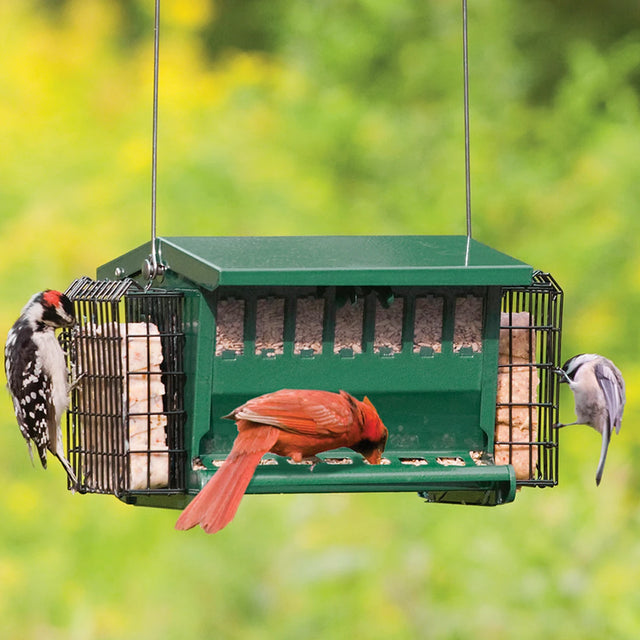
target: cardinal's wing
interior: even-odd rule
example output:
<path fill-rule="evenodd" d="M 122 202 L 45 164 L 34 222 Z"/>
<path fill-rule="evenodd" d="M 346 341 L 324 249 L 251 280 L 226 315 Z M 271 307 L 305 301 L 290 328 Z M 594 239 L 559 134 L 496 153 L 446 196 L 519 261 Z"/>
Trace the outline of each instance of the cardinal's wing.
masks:
<path fill-rule="evenodd" d="M 336 435 L 342 433 L 353 421 L 353 408 L 355 399 L 343 392 L 339 394 L 317 390 L 285 389 L 252 399 L 233 412 L 233 417 L 276 427 L 285 431 L 302 434 L 327 435 Z"/>

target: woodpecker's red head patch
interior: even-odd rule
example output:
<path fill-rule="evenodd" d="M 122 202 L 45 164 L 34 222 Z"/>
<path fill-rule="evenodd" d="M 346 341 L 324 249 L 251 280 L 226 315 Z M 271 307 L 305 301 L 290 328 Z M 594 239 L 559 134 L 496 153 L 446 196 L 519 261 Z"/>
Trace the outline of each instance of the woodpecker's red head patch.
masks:
<path fill-rule="evenodd" d="M 67 296 L 56 290 L 49 290 L 45 290 L 38 296 L 42 309 L 40 320 L 44 325 L 51 326 L 58 328 L 73 326 L 75 322 L 73 304 Z"/>
<path fill-rule="evenodd" d="M 55 290 L 45 290 L 43 293 L 43 301 L 48 305 L 55 307 L 60 303 L 61 295 L 62 295 L 59 291 Z"/>

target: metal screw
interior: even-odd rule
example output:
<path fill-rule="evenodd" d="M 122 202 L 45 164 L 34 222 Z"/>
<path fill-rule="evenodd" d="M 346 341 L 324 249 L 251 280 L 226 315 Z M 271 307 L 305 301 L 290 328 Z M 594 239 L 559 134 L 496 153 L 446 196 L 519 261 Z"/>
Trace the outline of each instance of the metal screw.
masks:
<path fill-rule="evenodd" d="M 151 285 L 152 281 L 157 278 L 162 279 L 166 269 L 165 265 L 156 262 L 153 255 L 149 255 L 143 262 L 141 267 L 141 271 L 143 279 L 148 281 L 147 289 Z"/>

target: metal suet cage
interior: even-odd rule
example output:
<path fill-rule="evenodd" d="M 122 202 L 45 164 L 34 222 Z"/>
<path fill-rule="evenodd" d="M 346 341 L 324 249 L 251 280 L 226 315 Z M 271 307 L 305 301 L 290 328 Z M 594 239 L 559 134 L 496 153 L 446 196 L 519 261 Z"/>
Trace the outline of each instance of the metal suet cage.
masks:
<path fill-rule="evenodd" d="M 382 466 L 367 465 L 349 449 L 320 454 L 326 463 L 311 467 L 267 454 L 257 468 L 248 493 L 417 491 L 430 501 L 492 505 L 513 501 L 518 486 L 551 486 L 557 483 L 557 382 L 552 370 L 559 365 L 563 294 L 552 277 L 480 243 L 460 236 L 158 238 L 158 253 L 165 268 L 162 280 L 149 289 L 139 266 L 149 254 L 149 243 L 99 268 L 96 281 L 86 278 L 74 282 L 66 293 L 75 304 L 79 324 L 67 334 L 69 362 L 77 380 L 68 417 L 68 454 L 83 492 L 112 493 L 129 503 L 180 508 L 202 487 L 224 460 L 236 435 L 234 423 L 220 418 L 249 398 L 282 388 L 340 389 L 371 398 L 390 434 Z"/>
<path fill-rule="evenodd" d="M 74 330 L 67 332 L 67 351 L 71 370 L 76 381 L 73 389 L 67 424 L 68 458 L 80 481 L 80 492 L 107 493 L 118 495 L 184 493 L 186 486 L 185 472 L 186 458 L 185 444 L 183 295 L 178 291 L 155 291 L 145 294 L 132 280 L 95 282 L 88 277 L 73 282 L 66 294 L 74 301 L 76 315 L 81 321 Z"/>

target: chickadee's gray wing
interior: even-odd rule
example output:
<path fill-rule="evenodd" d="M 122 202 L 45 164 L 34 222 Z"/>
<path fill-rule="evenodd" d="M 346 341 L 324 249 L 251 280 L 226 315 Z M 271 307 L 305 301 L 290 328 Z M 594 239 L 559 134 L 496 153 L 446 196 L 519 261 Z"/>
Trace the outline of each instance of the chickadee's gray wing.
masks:
<path fill-rule="evenodd" d="M 610 434 L 614 428 L 619 432 L 625 403 L 625 384 L 620 373 L 611 362 L 611 364 L 606 361 L 596 363 L 594 370 L 596 378 L 604 394 L 607 409 L 609 416 L 609 423 L 608 428 Z"/>

